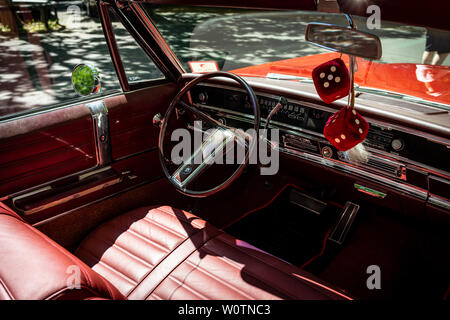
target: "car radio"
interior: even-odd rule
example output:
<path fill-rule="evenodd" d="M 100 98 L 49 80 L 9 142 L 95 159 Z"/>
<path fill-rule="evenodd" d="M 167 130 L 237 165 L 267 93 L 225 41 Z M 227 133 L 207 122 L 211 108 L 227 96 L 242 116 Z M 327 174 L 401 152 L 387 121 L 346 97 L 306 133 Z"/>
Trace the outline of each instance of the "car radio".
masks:
<path fill-rule="evenodd" d="M 372 125 L 370 128 L 365 141 L 364 142 L 365 145 L 378 149 L 384 150 L 385 151 L 389 151 L 391 146 L 391 144 L 394 138 L 394 133 L 390 130 L 389 130 L 382 128 L 376 127 Z"/>

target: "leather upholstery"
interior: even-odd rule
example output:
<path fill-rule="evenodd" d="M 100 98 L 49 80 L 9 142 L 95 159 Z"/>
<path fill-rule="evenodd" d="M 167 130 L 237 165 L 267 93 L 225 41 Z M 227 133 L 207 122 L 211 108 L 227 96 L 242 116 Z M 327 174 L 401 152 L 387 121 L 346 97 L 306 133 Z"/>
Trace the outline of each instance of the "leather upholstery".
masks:
<path fill-rule="evenodd" d="M 0 202 L 0 215 L 3 214 L 5 214 L 16 218 L 22 221 L 24 221 L 21 217 L 7 206 L 4 203 Z"/>
<path fill-rule="evenodd" d="M 123 295 L 106 280 L 91 269 L 76 257 L 40 232 L 36 229 L 20 220 L 15 215 L 10 214 L 0 214 L 0 299 L 36 300 L 41 299 L 82 299 L 96 297 L 112 299 L 124 299 Z M 78 266 L 80 278 L 79 289 L 69 287 L 74 284 L 69 276 L 76 274 L 76 270 Z"/>
<path fill-rule="evenodd" d="M 151 285 L 150 281 L 158 276 L 158 270 L 149 277 L 150 272 L 171 254 L 177 254 L 181 250 L 190 252 L 196 248 L 191 244 L 197 241 L 199 246 L 208 236 L 209 229 L 212 234 L 219 232 L 214 228 L 210 227 L 206 228 L 206 222 L 189 213 L 167 207 L 153 208 L 143 208 L 131 211 L 107 222 L 91 233 L 82 243 L 76 251 L 76 255 L 90 266 L 95 271 L 111 281 L 122 294 L 128 298 L 137 299 L 145 298 L 148 293 L 147 287 Z"/>
<path fill-rule="evenodd" d="M 77 250 L 76 255 L 113 284 L 127 299 L 349 299 L 347 296 L 332 288 L 304 271 L 229 235 L 217 229 L 190 213 L 165 206 L 154 208 L 150 207 L 137 209 L 116 218 L 104 224 L 95 230 L 85 239 Z"/>

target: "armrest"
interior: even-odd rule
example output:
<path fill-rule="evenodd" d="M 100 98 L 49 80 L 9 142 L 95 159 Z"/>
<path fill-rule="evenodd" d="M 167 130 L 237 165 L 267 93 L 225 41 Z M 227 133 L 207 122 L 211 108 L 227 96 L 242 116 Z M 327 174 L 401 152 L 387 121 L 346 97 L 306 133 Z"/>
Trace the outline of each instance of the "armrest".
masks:
<path fill-rule="evenodd" d="M 56 186 L 55 185 L 51 185 L 43 189 L 39 192 L 31 192 L 27 194 L 19 196 L 13 199 L 14 207 L 21 211 L 25 215 L 32 214 L 67 202 L 79 198 L 121 182 L 123 178 L 111 168 L 110 169 L 93 174 L 85 177 L 81 176 L 76 180 L 68 183 Z"/>

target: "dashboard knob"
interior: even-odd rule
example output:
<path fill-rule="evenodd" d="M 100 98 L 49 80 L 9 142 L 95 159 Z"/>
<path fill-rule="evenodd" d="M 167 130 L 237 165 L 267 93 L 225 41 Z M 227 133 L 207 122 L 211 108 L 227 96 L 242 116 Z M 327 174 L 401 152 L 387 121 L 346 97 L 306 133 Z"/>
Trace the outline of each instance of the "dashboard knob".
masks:
<path fill-rule="evenodd" d="M 404 141 L 401 139 L 394 139 L 393 141 L 392 139 L 391 146 L 394 151 L 401 151 L 404 147 Z"/>
<path fill-rule="evenodd" d="M 326 146 L 322 148 L 322 156 L 325 158 L 331 158 L 333 154 L 333 153 L 332 149 L 328 146 Z"/>
<path fill-rule="evenodd" d="M 161 127 L 162 122 L 163 118 L 164 117 L 160 114 L 162 113 L 158 113 L 156 114 L 155 114 L 152 121 L 154 126 L 157 127 Z"/>
<path fill-rule="evenodd" d="M 207 101 L 207 97 L 208 98 L 206 93 L 205 92 L 201 92 L 198 97 L 201 103 L 205 103 Z"/>

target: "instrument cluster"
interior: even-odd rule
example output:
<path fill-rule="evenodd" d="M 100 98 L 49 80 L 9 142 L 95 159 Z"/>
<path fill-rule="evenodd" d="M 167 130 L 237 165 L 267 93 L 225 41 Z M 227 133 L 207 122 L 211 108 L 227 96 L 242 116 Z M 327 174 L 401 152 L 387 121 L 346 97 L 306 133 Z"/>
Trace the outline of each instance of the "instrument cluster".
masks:
<path fill-rule="evenodd" d="M 313 105 L 309 103 L 289 102 L 272 117 L 271 124 L 278 127 L 283 131 L 282 138 L 292 148 L 320 153 L 323 157 L 343 160 L 342 154 L 323 138 L 323 130 L 327 120 L 335 110 L 321 105 Z M 370 124 L 369 134 L 363 144 L 371 149 L 390 155 L 397 156 L 430 166 L 446 172 L 450 172 L 450 150 L 445 145 L 433 142 L 423 137 L 387 127 L 374 124 Z M 253 115 L 246 93 L 240 91 L 206 85 L 199 85 L 192 92 L 193 103 L 208 110 L 212 110 L 232 113 L 236 117 L 244 119 Z M 278 97 L 256 93 L 261 112 L 262 123 L 278 102 Z M 377 167 L 386 167 L 391 172 L 395 171 L 395 176 L 402 177 L 401 168 L 397 166 L 392 167 L 388 164 L 381 164 Z M 428 155 L 440 155 L 431 157 Z"/>

